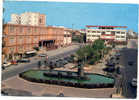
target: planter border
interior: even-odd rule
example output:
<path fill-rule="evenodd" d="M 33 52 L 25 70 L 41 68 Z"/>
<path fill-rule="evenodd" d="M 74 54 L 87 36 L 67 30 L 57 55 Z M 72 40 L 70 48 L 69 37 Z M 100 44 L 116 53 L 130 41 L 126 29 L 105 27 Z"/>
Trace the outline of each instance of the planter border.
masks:
<path fill-rule="evenodd" d="M 45 70 L 38 70 L 32 69 L 34 70 L 30 70 L 20 73 L 19 76 L 20 77 L 31 82 L 41 83 L 50 84 L 58 85 L 67 86 L 78 88 L 86 88 L 90 89 L 95 88 L 113 88 L 115 83 L 115 79 L 115 78 L 108 76 L 95 73 L 84 73 L 87 75 L 91 75 L 91 74 L 103 76 L 108 78 L 112 78 L 114 81 L 113 83 L 97 83 L 99 84 L 89 83 L 90 84 L 86 83 L 72 82 L 60 80 L 52 80 L 42 79 L 38 79 L 26 76 L 26 75 L 23 74 L 30 71 L 47 71 Z M 67 72 L 69 71 L 65 71 L 53 70 L 56 71 L 63 72 Z M 74 72 L 72 73 L 76 73 L 78 72 Z M 70 72 L 72 72 L 71 70 Z"/>

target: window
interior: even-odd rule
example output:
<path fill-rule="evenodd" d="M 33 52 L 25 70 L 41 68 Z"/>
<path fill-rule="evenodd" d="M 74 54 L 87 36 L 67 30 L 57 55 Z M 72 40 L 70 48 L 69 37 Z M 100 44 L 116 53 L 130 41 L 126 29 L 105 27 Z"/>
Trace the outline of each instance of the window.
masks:
<path fill-rule="evenodd" d="M 116 38 L 120 38 L 120 36 L 116 36 Z"/>
<path fill-rule="evenodd" d="M 10 48 L 10 52 L 14 52 L 14 48 Z"/>
<path fill-rule="evenodd" d="M 30 26 L 28 29 L 29 34 L 31 31 Z"/>
<path fill-rule="evenodd" d="M 40 17 L 39 22 L 42 23 L 42 19 Z"/>
<path fill-rule="evenodd" d="M 24 46 L 20 46 L 18 47 L 19 51 L 22 51 L 23 47 Z"/>
<path fill-rule="evenodd" d="M 37 28 L 35 27 L 34 31 L 37 32 Z"/>
<path fill-rule="evenodd" d="M 121 36 L 121 38 L 125 38 L 125 36 Z"/>
<path fill-rule="evenodd" d="M 98 34 L 97 37 L 100 37 Z"/>
<path fill-rule="evenodd" d="M 92 31 L 92 33 L 96 33 L 96 31 Z"/>
<path fill-rule="evenodd" d="M 9 42 L 12 43 L 14 42 L 14 37 L 10 37 Z"/>
<path fill-rule="evenodd" d="M 119 34 L 120 34 L 120 31 L 116 32 Z"/>
<path fill-rule="evenodd" d="M 114 35 L 115 35 L 115 31 L 112 31 L 111 34 Z"/>
<path fill-rule="evenodd" d="M 106 34 L 104 33 L 106 32 L 102 32 L 102 35 Z"/>
<path fill-rule="evenodd" d="M 125 34 L 125 32 L 121 32 L 121 34 Z"/>
<path fill-rule="evenodd" d="M 100 33 L 100 31 L 97 31 L 97 33 Z"/>
<path fill-rule="evenodd" d="M 23 30 L 23 27 L 20 27 L 20 31 L 22 34 Z"/>
<path fill-rule="evenodd" d="M 9 26 L 10 30 L 9 28 L 10 32 L 14 32 L 14 26 L 10 26 L 10 28 Z"/>
<path fill-rule="evenodd" d="M 19 38 L 20 43 L 21 42 L 23 41 L 23 37 L 21 35 Z"/>

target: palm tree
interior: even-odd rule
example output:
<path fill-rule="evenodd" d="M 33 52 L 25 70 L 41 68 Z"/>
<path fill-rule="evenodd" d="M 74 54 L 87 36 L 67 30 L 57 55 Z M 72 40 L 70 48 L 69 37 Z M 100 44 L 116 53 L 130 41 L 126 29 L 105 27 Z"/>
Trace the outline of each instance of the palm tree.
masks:
<path fill-rule="evenodd" d="M 40 70 L 41 66 L 41 61 L 38 61 L 38 67 Z"/>

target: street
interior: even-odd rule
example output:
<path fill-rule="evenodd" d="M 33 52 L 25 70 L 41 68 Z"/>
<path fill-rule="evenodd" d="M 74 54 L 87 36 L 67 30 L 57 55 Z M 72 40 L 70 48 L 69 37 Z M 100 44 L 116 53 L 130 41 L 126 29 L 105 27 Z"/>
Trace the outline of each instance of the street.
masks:
<path fill-rule="evenodd" d="M 131 84 L 131 82 L 133 78 L 137 78 L 137 45 L 135 41 L 134 40 L 130 40 L 128 44 L 128 48 L 127 49 L 123 49 L 121 52 L 121 56 L 122 54 L 121 58 L 120 63 L 122 66 L 122 74 L 123 78 L 121 79 L 123 79 L 122 86 L 122 93 L 124 97 L 129 98 L 136 98 L 137 93 L 137 89 L 136 87 L 132 87 Z M 129 65 L 128 62 L 131 61 L 135 63 L 133 65 Z"/>
<path fill-rule="evenodd" d="M 18 65 L 10 66 L 15 68 L 9 68 L 3 71 L 2 74 L 2 80 L 5 80 L 11 77 L 18 75 L 20 73 L 39 66 L 37 66 L 39 60 L 40 61 L 41 60 L 42 61 L 46 59 L 47 58 L 41 58 L 37 59 L 32 59 L 30 63 Z M 77 51 L 79 47 L 79 45 L 74 46 L 76 45 L 73 46 L 75 47 L 69 46 L 71 47 L 67 47 L 67 49 L 65 48 L 67 50 L 60 50 L 64 48 L 62 48 L 58 50 L 55 50 L 46 52 L 48 55 L 48 59 L 49 59 L 53 60 L 56 56 L 57 57 L 61 58 L 65 56 L 70 55 Z"/>

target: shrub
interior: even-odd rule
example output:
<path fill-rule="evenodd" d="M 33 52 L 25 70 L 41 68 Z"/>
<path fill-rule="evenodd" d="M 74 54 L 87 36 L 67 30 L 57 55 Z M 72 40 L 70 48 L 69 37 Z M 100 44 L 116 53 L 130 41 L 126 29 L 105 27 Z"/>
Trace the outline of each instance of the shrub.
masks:
<path fill-rule="evenodd" d="M 92 65 L 95 64 L 96 60 L 95 59 L 91 59 L 89 63 L 90 64 Z"/>

